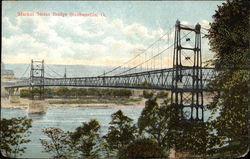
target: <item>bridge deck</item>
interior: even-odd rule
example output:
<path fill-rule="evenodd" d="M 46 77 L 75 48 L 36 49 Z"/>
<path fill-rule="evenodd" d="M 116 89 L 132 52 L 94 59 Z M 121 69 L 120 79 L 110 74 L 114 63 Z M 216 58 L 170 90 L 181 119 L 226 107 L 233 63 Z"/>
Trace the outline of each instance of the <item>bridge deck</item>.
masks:
<path fill-rule="evenodd" d="M 173 68 L 167 68 L 169 69 L 164 69 L 149 71 L 134 73 L 127 74 L 123 75 L 109 76 L 84 77 L 62 78 L 50 78 L 46 77 L 42 78 L 38 77 L 33 78 L 33 80 L 29 79 L 10 84 L 4 88 L 18 88 L 34 86 L 33 87 L 44 85 L 45 87 L 56 86 L 82 87 L 99 87 L 122 88 L 145 89 L 170 90 L 172 89 L 172 76 Z M 179 86 L 183 91 L 190 91 L 192 88 L 192 67 L 183 68 L 183 79 Z M 202 81 L 202 85 L 198 86 L 203 90 L 207 90 L 204 89 L 208 82 L 214 75 L 213 68 L 201 68 L 203 77 Z"/>

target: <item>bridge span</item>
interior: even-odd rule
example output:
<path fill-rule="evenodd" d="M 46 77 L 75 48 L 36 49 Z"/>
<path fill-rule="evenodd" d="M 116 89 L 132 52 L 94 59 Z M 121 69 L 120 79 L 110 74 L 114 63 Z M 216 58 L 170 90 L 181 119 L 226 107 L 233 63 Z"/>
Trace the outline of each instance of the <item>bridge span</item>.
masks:
<path fill-rule="evenodd" d="M 29 87 L 33 90 L 37 86 L 39 89 L 40 99 L 44 99 L 44 87 L 56 86 L 79 87 L 98 87 L 121 88 L 146 89 L 167 90 L 171 91 L 171 104 L 175 105 L 180 111 L 180 119 L 198 122 L 204 122 L 204 111 L 203 92 L 208 91 L 207 86 L 208 82 L 214 78 L 216 73 L 213 68 L 202 67 L 201 40 L 201 25 L 197 24 L 193 27 L 187 26 L 182 24 L 177 19 L 175 26 L 175 32 L 174 43 L 156 54 L 143 62 L 131 68 L 128 67 L 126 71 L 119 70 L 124 66 L 121 65 L 102 75 L 94 77 L 80 77 L 68 78 L 65 76 L 62 78 L 53 78 L 45 77 L 44 61 L 31 61 L 30 78 L 11 84 L 5 88 L 12 90 L 24 87 Z M 173 46 L 173 67 L 165 69 L 157 69 L 138 72 L 137 67 L 145 68 L 145 63 L 155 61 L 156 58 Z M 136 58 L 140 58 L 140 55 L 148 50 L 147 48 L 146 50 L 125 63 L 126 64 L 132 61 Z M 120 74 L 110 75 L 110 73 L 118 70 Z M 149 48 L 156 44 L 165 34 L 150 46 Z M 180 33 L 186 31 L 189 31 L 184 35 Z M 32 92 L 32 98 L 33 100 L 35 95 Z M 187 36 L 192 35 L 192 38 Z M 185 46 L 186 42 L 189 45 Z M 130 72 L 134 71 L 134 73 Z"/>
<path fill-rule="evenodd" d="M 144 89 L 167 90 L 172 90 L 173 67 L 166 69 L 162 69 L 142 72 L 132 73 L 123 75 L 109 76 L 82 77 L 64 78 L 59 78 L 39 77 L 35 77 L 23 80 L 13 83 L 5 88 L 12 88 L 35 87 L 43 86 L 48 87 L 58 86 L 81 87 L 97 87 L 120 88 Z M 180 89 L 188 91 L 192 90 L 192 75 L 193 67 L 183 68 L 183 74 L 182 82 L 179 86 Z M 202 67 L 202 77 L 203 75 L 202 81 L 202 85 L 200 85 L 200 89 L 203 89 L 203 91 L 207 91 L 206 86 L 209 81 L 214 77 L 215 73 L 213 68 Z"/>

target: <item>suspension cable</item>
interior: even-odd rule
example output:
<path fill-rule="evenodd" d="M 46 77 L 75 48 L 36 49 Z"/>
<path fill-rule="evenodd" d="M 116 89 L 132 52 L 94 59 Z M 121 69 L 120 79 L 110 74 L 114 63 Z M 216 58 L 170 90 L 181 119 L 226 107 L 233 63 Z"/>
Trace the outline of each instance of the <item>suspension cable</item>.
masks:
<path fill-rule="evenodd" d="M 47 65 L 46 64 L 47 68 L 48 68 L 54 73 L 61 77 L 63 77 L 63 76 L 56 72 L 51 68 Z"/>
<path fill-rule="evenodd" d="M 174 46 L 174 43 L 162 51 L 157 54 L 153 56 L 149 59 L 145 61 L 144 62 L 137 65 L 136 66 L 129 69 L 119 74 L 115 74 L 118 75 L 120 75 L 130 71 L 145 63 L 146 63 L 154 58 L 158 56 L 173 46 Z M 193 31 L 191 31 L 185 35 L 181 38 L 181 40 L 191 33 Z"/>
<path fill-rule="evenodd" d="M 142 54 L 144 53 L 159 41 L 165 36 L 171 32 L 171 30 L 175 27 L 173 26 L 168 32 L 163 35 L 157 40 L 148 47 L 142 52 L 138 54 L 133 58 L 129 60 L 123 64 L 115 68 L 110 71 L 109 71 L 104 74 L 104 73 L 98 76 L 100 76 L 106 75 L 116 70 L 129 63 L 138 57 Z"/>
<path fill-rule="evenodd" d="M 26 68 L 26 69 L 20 78 L 23 78 L 26 73 L 28 70 L 29 67 L 30 69 L 30 65 L 29 64 Z"/>
<path fill-rule="evenodd" d="M 208 31 L 210 30 L 204 27 L 200 27 L 203 29 L 207 31 Z"/>
<path fill-rule="evenodd" d="M 53 76 L 46 72 L 45 73 L 47 75 L 49 75 L 47 76 L 53 78 Z"/>

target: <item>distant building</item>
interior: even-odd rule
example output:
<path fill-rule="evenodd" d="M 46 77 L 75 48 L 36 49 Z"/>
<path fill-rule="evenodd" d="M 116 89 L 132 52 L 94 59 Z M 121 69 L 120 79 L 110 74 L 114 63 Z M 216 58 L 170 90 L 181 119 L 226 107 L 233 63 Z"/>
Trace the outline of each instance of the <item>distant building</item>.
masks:
<path fill-rule="evenodd" d="M 12 70 L 5 69 L 4 63 L 1 61 L 1 77 L 6 76 L 10 77 L 14 77 L 14 71 Z"/>

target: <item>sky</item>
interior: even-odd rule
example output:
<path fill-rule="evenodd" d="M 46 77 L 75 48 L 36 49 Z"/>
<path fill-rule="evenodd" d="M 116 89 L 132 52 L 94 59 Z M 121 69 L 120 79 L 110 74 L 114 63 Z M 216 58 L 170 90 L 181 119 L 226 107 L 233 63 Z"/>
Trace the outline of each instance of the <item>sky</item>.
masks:
<path fill-rule="evenodd" d="M 171 45 L 174 37 L 174 31 L 173 27 L 177 19 L 181 21 L 181 24 L 190 25 L 194 25 L 198 23 L 205 28 L 209 29 L 209 22 L 213 21 L 212 16 L 217 9 L 217 5 L 221 5 L 223 1 L 138 1 L 134 2 L 122 1 L 107 1 L 109 2 L 97 1 L 90 2 L 82 1 L 69 2 L 65 1 L 60 2 L 52 1 L 39 2 L 25 1 L 13 2 L 15 1 L 2 1 L 2 58 L 4 63 L 15 64 L 29 64 L 31 59 L 39 60 L 44 59 L 46 64 L 83 65 L 114 66 L 122 64 L 137 55 L 143 52 L 131 65 L 136 65 L 155 55 Z M 209 49 L 208 40 L 202 37 L 202 47 L 203 61 L 213 58 L 213 54 Z M 170 65 L 172 57 L 172 50 L 168 49 L 158 59 L 158 65 L 164 63 Z M 157 44 L 148 50 L 146 50 L 154 41 L 158 40 L 162 35 L 166 35 Z M 80 13 L 85 16 L 74 16 Z M 27 17 L 27 12 L 31 15 Z M 206 29 L 202 31 L 206 34 Z"/>

